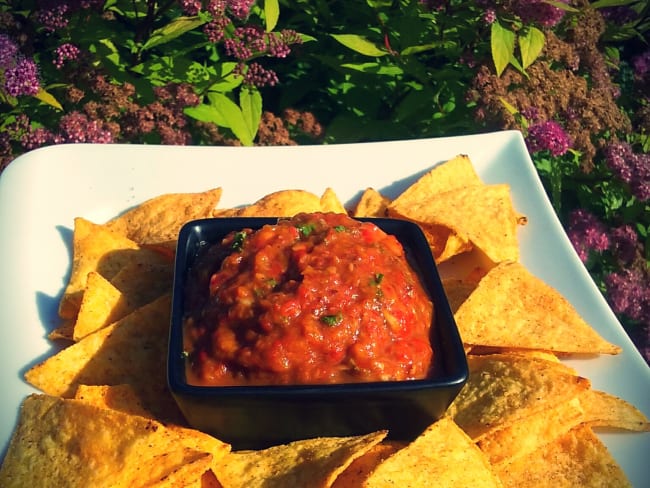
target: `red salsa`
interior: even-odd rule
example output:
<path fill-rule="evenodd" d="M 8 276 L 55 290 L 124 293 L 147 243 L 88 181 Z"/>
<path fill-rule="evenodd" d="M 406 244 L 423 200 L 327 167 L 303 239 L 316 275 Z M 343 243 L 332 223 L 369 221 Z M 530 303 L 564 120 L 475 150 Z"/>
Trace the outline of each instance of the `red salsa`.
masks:
<path fill-rule="evenodd" d="M 355 220 L 344 214 L 314 213 L 298 215 L 255 230 L 247 229 L 229 234 L 219 243 L 208 248 L 192 268 L 186 293 L 185 348 L 188 359 L 188 382 L 200 385 L 313 384 L 420 379 L 429 376 L 433 354 L 430 337 L 434 305 L 407 260 L 402 246 L 397 239 L 372 223 Z"/>

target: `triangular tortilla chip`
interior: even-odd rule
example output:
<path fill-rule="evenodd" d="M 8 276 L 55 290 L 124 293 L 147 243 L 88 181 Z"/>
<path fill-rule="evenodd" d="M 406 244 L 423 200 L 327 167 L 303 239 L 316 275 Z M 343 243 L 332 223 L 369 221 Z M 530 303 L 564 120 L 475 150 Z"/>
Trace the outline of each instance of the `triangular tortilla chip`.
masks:
<path fill-rule="evenodd" d="M 384 439 L 386 435 L 385 430 L 361 436 L 345 437 L 326 437 L 302 440 L 257 451 L 249 451 L 233 452 L 223 458 L 221 465 L 215 469 L 216 476 L 225 488 L 269 488 L 300 487 L 323 488 L 332 486 L 337 476 L 342 472 L 357 458 L 361 456 Z"/>
<path fill-rule="evenodd" d="M 595 354 L 599 353 L 616 354 L 620 352 L 621 348 L 606 341 L 587 323 L 581 317 L 570 303 L 556 290 L 532 274 L 519 262 L 502 263 L 491 270 L 484 276 L 475 289 L 454 314 L 463 342 L 472 345 L 500 347 L 539 349 L 562 353 Z"/>
<path fill-rule="evenodd" d="M 629 480 L 599 438 L 586 426 L 580 426 L 558 438 L 551 443 L 541 447 L 529 454 L 511 461 L 505 461 L 494 466 L 494 467 L 505 488 L 565 488 L 598 486 L 615 487 L 631 487 Z"/>
<path fill-rule="evenodd" d="M 81 304 L 83 292 L 86 286 L 88 274 L 93 271 L 100 274 L 109 281 L 125 266 L 132 263 L 160 263 L 169 262 L 168 258 L 153 250 L 140 247 L 137 243 L 121 234 L 112 231 L 105 227 L 82 218 L 75 218 L 73 237 L 73 256 L 71 273 L 59 305 L 59 315 L 65 319 L 75 319 Z"/>
<path fill-rule="evenodd" d="M 13 436 L 0 472 L 0 485 L 4 487 L 41 486 L 45 480 L 49 486 L 87 487 L 132 486 L 173 486 L 162 482 L 167 479 L 196 478 L 210 468 L 214 456 L 222 456 L 228 451 L 217 441 L 209 445 L 219 447 L 213 452 L 203 449 L 205 444 L 153 420 L 99 407 L 76 400 L 68 400 L 46 395 L 31 395 L 23 403 L 18 426 Z"/>
<path fill-rule="evenodd" d="M 290 217 L 302 212 L 312 213 L 321 211 L 321 201 L 320 197 L 311 192 L 303 190 L 281 190 L 266 195 L 252 204 L 241 208 L 238 213 L 238 216 L 247 217 Z"/>
<path fill-rule="evenodd" d="M 167 341 L 169 326 L 171 299 L 169 294 L 131 313 L 115 323 L 87 336 L 27 371 L 25 377 L 27 381 L 47 394 L 65 397 L 73 396 L 79 385 L 113 385 L 126 383 L 131 385 L 147 410 L 151 411 L 157 418 L 178 421 L 182 418 L 174 401 L 167 389 L 166 372 Z"/>
<path fill-rule="evenodd" d="M 430 426 L 410 444 L 397 452 L 378 465 L 363 484 L 364 488 L 412 488 L 434 486 L 442 488 L 483 487 L 500 487 L 499 481 L 492 471 L 487 459 L 466 434 L 451 419 L 445 418 L 438 421 Z"/>
<path fill-rule="evenodd" d="M 476 440 L 501 427 L 522 418 L 575 398 L 578 393 L 590 387 L 590 381 L 575 374 L 573 370 L 561 363 L 537 358 L 508 354 L 496 354 L 483 356 L 467 356 L 470 370 L 469 379 L 449 408 L 447 413 L 472 439 Z"/>
<path fill-rule="evenodd" d="M 106 223 L 106 227 L 111 230 L 122 234 L 141 245 L 158 244 L 176 240 L 181 227 L 187 222 L 192 220 L 210 217 L 220 200 L 222 193 L 222 188 L 214 188 L 203 192 L 195 193 L 171 193 L 159 195 L 140 204 Z"/>
<path fill-rule="evenodd" d="M 338 196 L 332 188 L 328 187 L 321 196 L 320 203 L 322 212 L 347 213 L 345 208 L 340 200 Z"/>
<path fill-rule="evenodd" d="M 383 195 L 379 191 L 369 187 L 362 194 L 354 209 L 353 214 L 354 217 L 387 217 L 387 208 L 391 201 L 389 198 Z"/>

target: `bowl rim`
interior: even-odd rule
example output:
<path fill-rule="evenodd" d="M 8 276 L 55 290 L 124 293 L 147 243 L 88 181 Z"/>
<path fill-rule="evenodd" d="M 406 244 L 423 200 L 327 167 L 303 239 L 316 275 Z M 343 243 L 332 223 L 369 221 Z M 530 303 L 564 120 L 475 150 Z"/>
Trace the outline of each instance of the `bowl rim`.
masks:
<path fill-rule="evenodd" d="M 443 390 L 463 387 L 469 376 L 469 369 L 460 334 L 444 290 L 435 260 L 430 252 L 418 257 L 426 262 L 419 263 L 423 270 L 416 270 L 424 287 L 432 298 L 443 296 L 444 300 L 435 301 L 435 323 L 439 323 L 441 318 L 445 326 L 444 337 L 439 337 L 440 328 L 435 332 L 438 336 L 437 344 L 440 348 L 436 354 L 445 356 L 441 360 L 454 363 L 445 365 L 444 372 L 441 367 L 428 378 L 409 380 L 314 384 L 268 385 L 194 385 L 186 382 L 183 346 L 184 288 L 188 272 L 199 247 L 214 243 L 196 238 L 198 229 L 219 227 L 219 236 L 245 228 L 255 229 L 290 217 L 236 217 L 209 217 L 186 222 L 179 231 L 174 264 L 174 274 L 167 360 L 167 382 L 172 394 L 187 397 L 201 398 L 213 396 L 232 397 L 263 397 L 268 399 L 290 397 L 321 397 L 324 393 L 333 397 L 355 395 L 380 395 L 399 392 L 416 392 L 424 390 Z M 425 235 L 417 224 L 406 220 L 386 217 L 350 217 L 358 221 L 373 223 L 389 234 L 397 234 L 396 230 L 405 228 L 419 241 L 418 246 L 428 245 Z M 187 257 L 192 251 L 192 257 Z"/>

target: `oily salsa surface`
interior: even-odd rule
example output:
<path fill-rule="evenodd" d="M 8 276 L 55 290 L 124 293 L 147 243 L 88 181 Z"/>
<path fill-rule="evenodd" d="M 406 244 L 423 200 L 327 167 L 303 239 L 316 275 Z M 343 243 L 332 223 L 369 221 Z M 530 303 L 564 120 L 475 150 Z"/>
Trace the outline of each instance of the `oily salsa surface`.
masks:
<path fill-rule="evenodd" d="M 298 215 L 255 230 L 247 229 L 227 235 L 221 242 L 206 249 L 192 267 L 186 290 L 184 338 L 188 361 L 188 383 L 202 385 L 319 384 L 418 379 L 427 377 L 432 367 L 433 352 L 430 337 L 434 307 L 416 273 L 408 264 L 403 247 L 394 236 L 387 234 L 373 223 L 357 221 L 344 214 L 314 213 Z"/>

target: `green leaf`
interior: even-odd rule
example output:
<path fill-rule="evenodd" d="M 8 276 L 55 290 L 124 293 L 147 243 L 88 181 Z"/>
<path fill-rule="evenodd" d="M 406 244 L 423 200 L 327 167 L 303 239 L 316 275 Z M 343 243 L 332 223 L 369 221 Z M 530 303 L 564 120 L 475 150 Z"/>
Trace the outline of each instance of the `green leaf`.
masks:
<path fill-rule="evenodd" d="M 280 11 L 279 0 L 264 0 L 264 8 L 265 16 L 266 32 L 271 32 L 276 27 L 279 17 Z"/>
<path fill-rule="evenodd" d="M 515 33 L 511 30 L 504 26 L 497 20 L 491 25 L 491 52 L 497 75 L 500 76 L 513 57 L 515 44 Z"/>
<path fill-rule="evenodd" d="M 209 92 L 208 97 L 211 106 L 217 111 L 220 116 L 221 126 L 229 128 L 233 133 L 241 142 L 244 146 L 253 146 L 253 136 L 250 130 L 243 113 L 242 109 L 225 95 L 221 93 Z"/>
<path fill-rule="evenodd" d="M 356 52 L 366 56 L 378 57 L 387 55 L 389 53 L 370 41 L 366 38 L 362 36 L 353 34 L 332 34 L 332 37 L 337 41 L 346 47 Z"/>
<path fill-rule="evenodd" d="M 437 42 L 414 46 L 410 46 L 402 50 L 400 53 L 403 56 L 407 56 L 412 54 L 416 54 L 428 51 L 435 49 L 444 48 L 449 48 L 454 44 L 451 42 L 443 41 L 441 42 Z"/>
<path fill-rule="evenodd" d="M 189 17 L 183 16 L 175 19 L 168 24 L 152 32 L 151 36 L 142 47 L 143 51 L 151 48 L 168 42 L 205 23 L 205 20 L 197 16 Z"/>
<path fill-rule="evenodd" d="M 552 6 L 565 11 L 570 12 L 576 13 L 580 11 L 578 9 L 560 1 L 550 0 L 543 0 L 545 4 L 546 3 Z"/>
<path fill-rule="evenodd" d="M 375 8 L 387 8 L 392 6 L 393 2 L 393 0 L 366 0 L 367 3 L 370 7 Z"/>
<path fill-rule="evenodd" d="M 531 65 L 537 58 L 543 49 L 545 42 L 545 35 L 541 30 L 535 27 L 528 26 L 522 34 L 519 35 L 519 44 L 522 60 L 522 65 L 524 69 Z"/>
<path fill-rule="evenodd" d="M 226 127 L 227 122 L 220 111 L 215 108 L 214 106 L 206 104 L 199 104 L 201 105 L 186 107 L 183 112 L 188 116 L 196 120 L 207 123 L 212 123 L 221 127 Z"/>
<path fill-rule="evenodd" d="M 240 92 L 240 104 L 242 113 L 251 135 L 251 139 L 254 139 L 257 133 L 261 119 L 263 106 L 261 94 L 257 88 L 251 87 L 245 87 Z"/>
<path fill-rule="evenodd" d="M 365 73 L 389 76 L 398 76 L 404 73 L 403 72 L 402 68 L 393 65 L 383 66 L 376 62 L 369 62 L 367 63 L 345 63 L 340 66 L 343 68 L 349 69 Z"/>
<path fill-rule="evenodd" d="M 33 96 L 42 102 L 55 108 L 59 110 L 63 110 L 62 106 L 55 97 L 41 87 L 38 92 Z"/>

